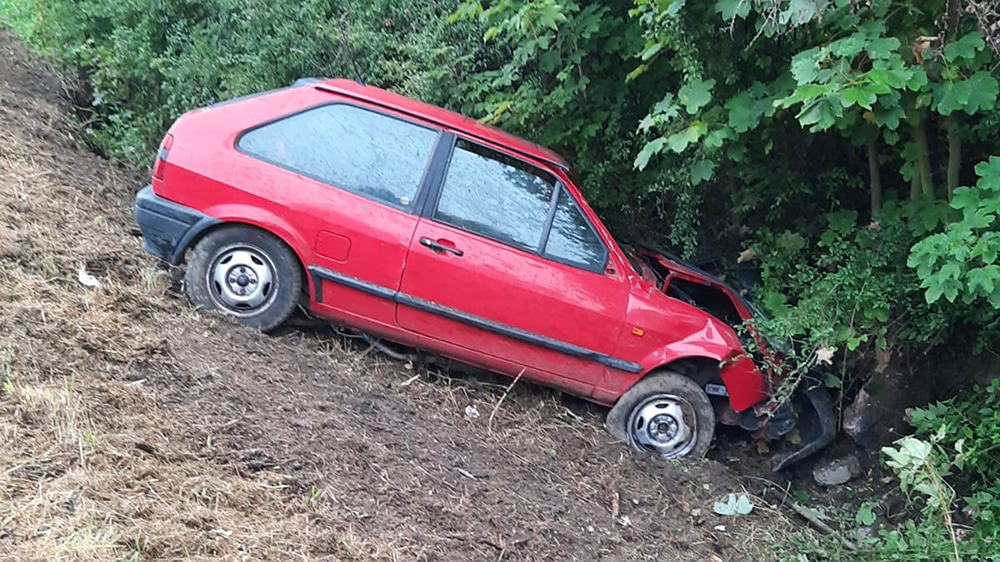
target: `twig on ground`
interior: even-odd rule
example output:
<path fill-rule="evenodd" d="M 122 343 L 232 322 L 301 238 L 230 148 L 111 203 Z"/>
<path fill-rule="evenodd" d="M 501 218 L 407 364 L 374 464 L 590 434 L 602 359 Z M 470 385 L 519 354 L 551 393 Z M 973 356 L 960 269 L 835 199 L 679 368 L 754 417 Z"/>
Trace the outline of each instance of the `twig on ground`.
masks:
<path fill-rule="evenodd" d="M 799 505 L 794 501 L 786 502 L 782 501 L 780 505 L 787 506 L 800 516 L 805 519 L 818 530 L 826 534 L 833 536 L 839 540 L 844 547 L 852 551 L 857 551 L 857 545 L 850 541 L 837 531 L 822 521 L 813 513 L 809 509 Z M 763 482 L 781 491 L 784 495 L 783 500 L 790 497 L 786 489 L 775 482 L 764 478 L 756 477 L 749 478 Z"/>
<path fill-rule="evenodd" d="M 513 388 L 523 375 L 525 370 L 522 368 L 521 370 L 515 378 L 506 389 L 504 393 L 496 403 L 488 419 L 488 431 L 491 436 L 494 436 L 493 428 L 493 421 L 495 416 L 498 411 L 500 406 L 507 397 Z"/>

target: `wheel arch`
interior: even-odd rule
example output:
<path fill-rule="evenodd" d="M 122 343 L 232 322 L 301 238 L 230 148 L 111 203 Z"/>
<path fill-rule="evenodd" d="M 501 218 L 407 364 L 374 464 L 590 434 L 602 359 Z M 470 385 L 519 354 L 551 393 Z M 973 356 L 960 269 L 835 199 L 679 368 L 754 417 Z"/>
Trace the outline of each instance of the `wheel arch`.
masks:
<path fill-rule="evenodd" d="M 664 370 L 673 371 L 692 379 L 704 390 L 705 386 L 710 383 L 721 384 L 726 388 L 728 401 L 735 412 L 741 412 L 767 398 L 767 384 L 762 374 L 750 358 L 745 356 L 727 363 L 724 369 L 720 366 L 724 359 L 717 356 L 705 354 L 672 357 L 647 370 L 639 377 L 631 381 L 627 387 L 622 389 L 618 398 L 641 381 Z"/>
<path fill-rule="evenodd" d="M 298 248 L 303 246 L 298 246 L 289 239 L 301 241 L 300 237 L 291 235 L 282 229 L 274 229 L 254 221 L 239 218 L 235 219 L 215 221 L 200 228 L 195 232 L 190 233 L 186 244 L 178 245 L 175 264 L 179 264 L 184 261 L 184 257 L 189 249 L 193 249 L 202 239 L 215 232 L 239 226 L 252 228 L 273 236 L 289 249 L 295 257 L 301 275 L 303 280 L 302 289 L 307 295 L 311 295 L 312 289 L 311 278 L 305 261 Z"/>

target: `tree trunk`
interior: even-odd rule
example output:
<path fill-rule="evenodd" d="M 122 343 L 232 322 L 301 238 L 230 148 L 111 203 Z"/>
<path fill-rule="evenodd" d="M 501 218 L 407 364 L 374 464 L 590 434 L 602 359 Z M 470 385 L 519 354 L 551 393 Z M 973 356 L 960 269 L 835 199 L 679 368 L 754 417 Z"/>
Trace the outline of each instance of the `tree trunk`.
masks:
<path fill-rule="evenodd" d="M 948 0 L 947 5 L 948 20 L 945 38 L 945 43 L 949 43 L 956 39 L 962 11 L 961 0 Z"/>
<path fill-rule="evenodd" d="M 872 138 L 867 143 L 868 158 L 869 162 L 870 182 L 871 214 L 873 221 L 881 207 L 882 199 L 882 187 L 876 139 Z"/>
<path fill-rule="evenodd" d="M 916 164 L 920 179 L 921 191 L 925 195 L 934 196 L 934 190 L 930 159 L 930 149 L 925 124 L 925 118 L 922 112 L 919 117 L 913 124 L 914 134 L 914 138 L 917 148 L 917 160 Z"/>
<path fill-rule="evenodd" d="M 959 186 L 960 176 L 961 158 L 962 142 L 960 134 L 961 126 L 961 116 L 957 111 L 950 116 L 948 126 L 948 141 L 949 157 L 947 169 L 947 197 L 950 202 L 955 189 Z"/>

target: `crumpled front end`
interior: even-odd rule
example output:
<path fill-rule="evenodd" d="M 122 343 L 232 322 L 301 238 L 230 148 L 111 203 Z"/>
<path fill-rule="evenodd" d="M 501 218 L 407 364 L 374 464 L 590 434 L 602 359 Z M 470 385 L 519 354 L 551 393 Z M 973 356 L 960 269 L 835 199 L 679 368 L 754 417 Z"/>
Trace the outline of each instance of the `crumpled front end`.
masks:
<path fill-rule="evenodd" d="M 741 427 L 760 439 L 775 441 L 790 435 L 797 429 L 798 436 L 781 444 L 777 449 L 792 448 L 776 454 L 772 468 L 777 471 L 792 466 L 826 447 L 837 436 L 837 421 L 832 397 L 816 374 L 805 376 L 788 400 L 776 401 L 773 396 L 781 378 L 789 375 L 780 368 L 779 349 L 759 334 L 751 334 L 756 344 L 753 354 L 746 352 L 744 344 L 734 332 L 740 325 L 751 324 L 760 312 L 737 291 L 719 279 L 689 263 L 660 250 L 647 246 L 641 252 L 662 279 L 662 290 L 666 295 L 703 310 L 726 327 L 716 327 L 730 348 L 718 371 L 724 385 L 708 384 L 705 389 L 708 394 L 728 398 L 728 402 L 717 413 L 717 419 L 723 424 Z"/>

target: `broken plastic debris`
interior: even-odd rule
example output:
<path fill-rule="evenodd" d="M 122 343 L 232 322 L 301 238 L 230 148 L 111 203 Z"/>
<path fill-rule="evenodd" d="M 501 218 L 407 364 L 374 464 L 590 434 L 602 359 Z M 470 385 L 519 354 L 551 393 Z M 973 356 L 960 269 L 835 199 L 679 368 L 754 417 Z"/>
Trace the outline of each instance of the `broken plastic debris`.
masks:
<path fill-rule="evenodd" d="M 836 348 L 832 347 L 821 347 L 815 351 L 816 361 L 818 363 L 832 365 L 832 361 Z"/>
<path fill-rule="evenodd" d="M 717 514 L 726 516 L 735 515 L 744 515 L 748 514 L 752 511 L 754 506 L 746 494 L 737 494 L 730 493 L 726 502 L 715 502 L 713 510 Z"/>
<path fill-rule="evenodd" d="M 474 419 L 479 418 L 480 414 L 477 408 L 473 405 L 470 405 L 465 408 L 465 413 L 466 417 L 470 419 Z"/>
<path fill-rule="evenodd" d="M 101 284 L 95 277 L 87 273 L 85 269 L 81 267 L 81 268 L 78 272 L 78 279 L 81 284 L 89 288 L 95 289 L 100 288 Z"/>

